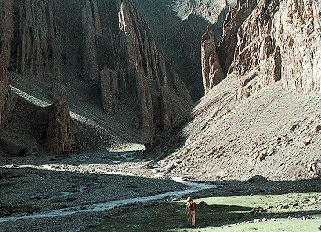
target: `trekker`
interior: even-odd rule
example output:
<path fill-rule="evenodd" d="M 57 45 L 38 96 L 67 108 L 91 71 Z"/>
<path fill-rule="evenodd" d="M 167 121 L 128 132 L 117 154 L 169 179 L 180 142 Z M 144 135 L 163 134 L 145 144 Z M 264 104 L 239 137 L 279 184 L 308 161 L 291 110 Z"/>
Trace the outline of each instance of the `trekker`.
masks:
<path fill-rule="evenodd" d="M 186 214 L 188 218 L 188 222 L 187 226 L 190 227 L 195 227 L 196 219 L 196 204 L 191 197 L 188 197 L 187 200 L 185 214 Z"/>

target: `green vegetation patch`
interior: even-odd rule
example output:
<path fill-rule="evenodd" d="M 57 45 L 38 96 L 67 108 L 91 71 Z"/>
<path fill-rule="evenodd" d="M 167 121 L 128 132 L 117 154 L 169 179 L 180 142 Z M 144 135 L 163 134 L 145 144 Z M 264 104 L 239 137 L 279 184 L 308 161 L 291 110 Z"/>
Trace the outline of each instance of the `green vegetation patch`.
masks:
<path fill-rule="evenodd" d="M 212 197 L 196 199 L 197 207 L 197 228 L 193 229 L 187 228 L 187 219 L 184 213 L 185 209 L 185 201 L 164 202 L 155 204 L 139 205 L 135 207 L 127 207 L 120 209 L 116 209 L 111 212 L 101 225 L 93 228 L 87 229 L 87 231 L 129 231 L 133 232 L 144 231 L 234 231 L 267 231 L 271 232 L 278 231 L 297 232 L 295 231 L 310 232 L 317 231 L 321 223 L 320 219 L 321 215 L 320 209 L 321 193 L 311 192 L 313 193 L 296 193 L 277 195 L 230 196 L 222 197 Z M 294 230 L 299 225 L 301 230 Z M 294 218 L 304 218 L 302 219 L 292 219 Z"/>
<path fill-rule="evenodd" d="M 202 203 L 209 205 L 215 206 L 220 205 L 226 206 L 230 206 L 234 205 L 240 207 L 251 208 L 251 209 L 260 207 L 267 210 L 270 213 L 282 213 L 289 212 L 306 211 L 313 210 L 320 205 L 321 197 L 321 193 L 313 192 L 309 193 L 293 193 L 278 195 L 261 195 L 239 196 L 217 197 L 213 197 L 196 199 L 195 202 L 199 204 Z M 186 202 L 180 201 L 181 205 Z"/>
<path fill-rule="evenodd" d="M 311 219 L 307 220 L 295 219 L 288 219 L 286 220 L 273 220 L 264 222 L 246 223 L 239 224 L 226 226 L 222 227 L 216 227 L 189 229 L 180 229 L 168 230 L 171 231 L 175 231 L 180 232 L 186 231 L 215 232 L 271 232 L 318 232 L 321 225 L 321 219 Z"/>

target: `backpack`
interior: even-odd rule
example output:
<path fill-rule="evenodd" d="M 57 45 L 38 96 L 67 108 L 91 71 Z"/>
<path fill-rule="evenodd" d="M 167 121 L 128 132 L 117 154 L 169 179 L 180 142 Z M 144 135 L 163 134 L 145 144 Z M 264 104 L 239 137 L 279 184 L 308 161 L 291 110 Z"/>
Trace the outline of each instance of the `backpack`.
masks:
<path fill-rule="evenodd" d="M 191 211 L 195 211 L 196 209 L 196 204 L 197 203 L 193 202 L 189 204 L 189 210 Z"/>

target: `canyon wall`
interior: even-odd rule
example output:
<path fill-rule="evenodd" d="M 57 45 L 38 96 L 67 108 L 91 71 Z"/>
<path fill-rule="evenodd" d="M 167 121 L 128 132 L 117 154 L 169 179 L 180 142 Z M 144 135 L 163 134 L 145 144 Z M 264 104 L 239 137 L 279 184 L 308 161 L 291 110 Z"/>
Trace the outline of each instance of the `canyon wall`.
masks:
<path fill-rule="evenodd" d="M 321 2 L 309 0 L 305 1 L 295 0 L 285 0 L 281 1 L 275 0 L 263 0 L 250 17 L 244 23 L 238 33 L 239 38 L 232 70 L 237 72 L 240 78 L 241 88 L 241 96 L 250 94 L 251 91 L 259 89 L 276 81 L 281 80 L 284 87 L 303 93 L 307 93 L 311 91 L 320 92 L 321 88 L 321 31 L 320 10 Z"/>
<path fill-rule="evenodd" d="M 13 106 L 13 99 L 11 94 L 9 90 L 9 82 L 7 76 L 10 59 L 11 45 L 13 33 L 13 11 L 12 4 L 11 0 L 1 0 L 0 3 L 0 130 L 5 126 L 6 122 L 9 118 L 10 112 Z"/>
<path fill-rule="evenodd" d="M 216 85 L 220 83 L 227 75 L 229 68 L 233 61 L 234 57 L 234 52 L 237 45 L 237 33 L 243 23 L 251 13 L 257 5 L 256 0 L 238 0 L 235 7 L 231 9 L 226 6 L 222 11 L 222 13 L 228 11 L 223 24 L 222 33 L 221 37 L 217 38 L 220 33 L 216 32 L 221 29 L 219 27 L 219 22 L 213 25 L 210 25 L 207 29 L 203 34 L 202 39 L 201 51 L 202 57 L 202 71 L 203 83 L 205 91 L 205 94 Z M 222 14 L 223 18 L 226 14 Z M 220 42 L 216 42 L 217 39 Z"/>
<path fill-rule="evenodd" d="M 45 1 L 24 0 L 20 1 L 14 1 L 14 37 L 13 41 L 11 62 L 10 69 L 26 76 L 34 76 L 40 80 L 44 81 L 55 80 L 62 80 L 61 63 L 60 39 L 55 14 L 55 8 L 54 1 Z"/>
<path fill-rule="evenodd" d="M 183 82 L 176 76 L 172 70 L 168 68 L 163 57 L 159 52 L 155 41 L 146 22 L 142 18 L 135 8 L 132 7 L 130 3 L 121 3 L 119 16 L 120 20 L 120 26 L 125 36 L 127 48 L 128 60 L 128 71 L 129 75 L 135 78 L 139 106 L 140 110 L 138 119 L 143 135 L 148 141 L 152 141 L 156 131 L 166 129 L 186 111 L 191 107 L 192 101 L 189 93 Z M 162 105 L 162 109 L 160 112 L 160 105 Z"/>
<path fill-rule="evenodd" d="M 268 0 L 260 1 L 256 8 L 256 0 L 240 0 L 235 7 L 228 14 L 225 20 L 222 38 L 217 47 L 215 47 L 215 39 L 212 32 L 208 29 L 204 34 L 202 40 L 202 66 L 204 87 L 207 92 L 215 85 L 221 81 L 229 73 L 235 72 L 239 77 L 240 81 L 240 85 L 239 97 L 247 96 L 252 92 L 272 83 L 281 80 L 284 87 L 300 92 L 305 93 L 312 91 L 320 92 L 321 81 L 320 44 L 320 1 L 280 0 Z M 224 75 L 221 75 L 222 68 Z"/>
<path fill-rule="evenodd" d="M 218 54 L 217 49 L 215 38 L 215 30 L 213 25 L 209 25 L 207 29 L 203 34 L 202 39 L 201 53 L 202 55 L 201 59 L 202 67 L 203 84 L 204 86 L 205 94 L 216 85 L 220 83 L 224 78 L 225 77 L 220 63 L 220 58 Z"/>
<path fill-rule="evenodd" d="M 65 87 L 61 89 L 80 89 L 87 85 L 87 89 L 83 89 L 90 99 L 101 99 L 97 103 L 106 113 L 106 118 L 111 114 L 117 114 L 132 108 L 131 117 L 132 123 L 141 133 L 142 141 L 147 143 L 152 142 L 155 134 L 167 129 L 182 115 L 189 110 L 192 105 L 191 97 L 185 85 L 162 55 L 148 25 L 131 1 L 124 1 L 110 0 L 106 1 L 88 0 L 76 0 L 72 1 L 56 0 L 43 1 L 29 0 L 23 0 L 10 3 L 3 2 L 4 7 L 10 9 L 10 25 L 6 33 L 5 48 L 2 52 L 4 59 L 11 59 L 3 63 L 9 66 L 9 70 L 26 79 L 40 81 L 51 87 L 57 84 Z M 7 82 L 3 77 L 4 87 L 2 98 L 7 97 Z M 79 97 L 68 94 L 69 98 L 77 99 Z M 9 41 L 12 37 L 11 56 Z"/>

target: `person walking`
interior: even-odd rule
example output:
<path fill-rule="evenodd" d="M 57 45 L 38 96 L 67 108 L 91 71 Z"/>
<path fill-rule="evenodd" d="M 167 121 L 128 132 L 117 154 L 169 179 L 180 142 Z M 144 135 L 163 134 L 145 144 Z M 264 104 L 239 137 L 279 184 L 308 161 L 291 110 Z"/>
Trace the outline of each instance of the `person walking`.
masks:
<path fill-rule="evenodd" d="M 185 214 L 187 215 L 188 219 L 187 226 L 190 227 L 195 227 L 196 221 L 196 204 L 191 197 L 188 197 L 187 200 Z"/>

